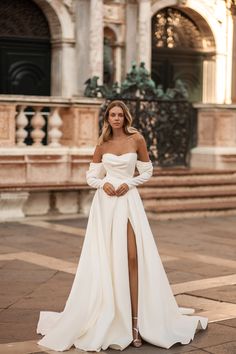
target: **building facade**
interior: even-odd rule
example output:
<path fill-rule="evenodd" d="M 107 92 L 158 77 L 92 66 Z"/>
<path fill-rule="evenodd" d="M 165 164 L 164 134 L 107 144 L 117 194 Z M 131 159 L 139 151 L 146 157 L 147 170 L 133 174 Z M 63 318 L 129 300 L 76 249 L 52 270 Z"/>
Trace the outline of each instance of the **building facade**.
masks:
<path fill-rule="evenodd" d="M 181 79 L 189 91 L 190 99 L 198 111 L 198 137 L 197 146 L 191 150 L 191 167 L 219 169 L 236 169 L 236 14 L 234 1 L 228 0 L 28 0 L 1 0 L 0 5 L 0 175 L 1 194 L 0 205 L 11 205 L 14 214 L 17 204 L 18 212 L 29 215 L 41 211 L 32 210 L 40 205 L 37 198 L 45 199 L 42 213 L 46 213 L 49 203 L 49 194 L 46 190 L 44 195 L 33 191 L 34 185 L 48 186 L 79 183 L 83 184 L 85 180 L 85 171 L 91 158 L 98 133 L 98 119 L 97 114 L 103 99 L 86 99 L 83 95 L 86 80 L 97 75 L 100 84 L 104 83 L 111 87 L 115 82 L 122 83 L 133 62 L 144 62 L 157 86 L 162 85 L 164 89 L 174 86 L 176 80 Z M 62 210 L 64 206 L 60 199 L 64 192 L 56 190 L 56 207 Z M 71 212 L 78 209 L 78 203 L 71 198 L 71 206 L 66 209 Z M 15 192 L 15 200 L 12 193 L 14 185 L 24 187 L 21 192 Z M 82 200 L 86 200 L 88 192 L 80 190 Z M 23 204 L 26 211 L 22 212 Z M 2 208 L 4 214 L 7 209 Z"/>
<path fill-rule="evenodd" d="M 168 85 L 178 78 L 184 79 L 195 101 L 206 103 L 230 103 L 236 99 L 235 89 L 233 84 L 235 75 L 235 60 L 233 60 L 234 15 L 230 1 L 220 0 L 119 0 L 35 0 L 9 1 L 3 0 L 0 5 L 1 17 L 0 44 L 3 59 L 1 65 L 2 79 L 1 94 L 22 93 L 68 97 L 83 95 L 84 83 L 89 77 L 98 76 L 101 83 L 108 80 L 120 82 L 130 68 L 132 62 L 145 62 L 155 81 Z M 30 86 L 30 74 L 39 80 L 44 75 L 43 87 Z M 17 80 L 25 81 L 24 86 L 21 82 L 16 83 Z"/>

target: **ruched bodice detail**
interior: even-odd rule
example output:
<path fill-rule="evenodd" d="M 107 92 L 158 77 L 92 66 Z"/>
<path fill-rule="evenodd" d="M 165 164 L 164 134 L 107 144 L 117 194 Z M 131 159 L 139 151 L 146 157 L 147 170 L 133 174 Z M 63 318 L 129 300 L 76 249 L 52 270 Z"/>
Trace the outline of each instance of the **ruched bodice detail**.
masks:
<path fill-rule="evenodd" d="M 106 176 L 109 177 L 113 178 L 122 179 L 126 178 L 133 177 L 135 170 L 136 163 L 137 159 L 137 153 L 133 152 L 129 152 L 131 153 L 127 153 L 120 155 L 116 155 L 111 153 L 107 153 L 103 154 L 103 158 L 102 159 L 103 165 L 106 171 Z"/>

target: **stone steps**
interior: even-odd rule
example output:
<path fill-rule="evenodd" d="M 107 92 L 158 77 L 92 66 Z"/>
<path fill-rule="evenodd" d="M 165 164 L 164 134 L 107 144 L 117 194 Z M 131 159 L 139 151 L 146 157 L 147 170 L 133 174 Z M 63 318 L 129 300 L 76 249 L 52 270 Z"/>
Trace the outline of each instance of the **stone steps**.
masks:
<path fill-rule="evenodd" d="M 200 170 L 187 170 L 183 169 L 173 170 L 162 170 L 154 169 L 154 175 L 149 182 L 138 189 L 149 217 L 162 220 L 168 219 L 222 215 L 231 215 L 236 214 L 236 171 L 222 171 Z"/>

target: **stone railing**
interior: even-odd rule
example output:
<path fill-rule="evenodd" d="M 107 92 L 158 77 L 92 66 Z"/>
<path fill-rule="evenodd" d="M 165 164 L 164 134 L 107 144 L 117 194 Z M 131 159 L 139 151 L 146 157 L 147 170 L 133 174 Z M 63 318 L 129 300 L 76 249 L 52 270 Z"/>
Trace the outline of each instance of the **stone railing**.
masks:
<path fill-rule="evenodd" d="M 82 98 L 65 99 L 54 97 L 44 97 L 14 96 L 0 95 L 0 220 L 27 215 L 44 215 L 53 210 L 62 213 L 87 212 L 90 201 L 85 178 L 85 173 L 91 160 L 94 148 L 97 142 L 98 130 L 99 109 L 103 100 Z"/>
<path fill-rule="evenodd" d="M 32 106 L 33 112 L 26 112 L 27 106 L 22 105 L 17 107 L 16 124 L 16 145 L 20 147 L 26 145 L 25 139 L 26 140 L 28 136 L 32 139 L 32 146 L 39 146 L 43 145 L 43 139 L 48 135 L 47 143 L 45 144 L 52 147 L 56 147 L 61 146 L 60 141 L 61 136 L 62 138 L 62 133 L 60 130 L 62 123 L 62 119 L 59 113 L 59 107 L 50 107 L 50 112 L 42 112 L 43 106 Z M 48 131 L 46 132 L 44 131 L 44 127 L 48 124 Z M 30 132 L 25 129 L 29 125 Z"/>
<path fill-rule="evenodd" d="M 82 145 L 93 146 L 98 134 L 97 128 L 98 110 L 103 100 L 95 99 L 79 98 L 67 99 L 52 97 L 18 96 L 0 95 L 0 147 L 8 147 L 13 146 L 24 147 L 28 145 L 35 147 L 49 146 L 49 147 L 72 146 L 77 146 Z M 86 119 L 86 124 L 88 129 L 84 129 L 83 122 Z M 81 134 L 80 127 L 83 131 L 83 139 Z M 78 139 L 78 133 L 82 139 Z M 71 131 L 67 130 L 69 125 Z M 72 129 L 76 127 L 76 132 Z"/>

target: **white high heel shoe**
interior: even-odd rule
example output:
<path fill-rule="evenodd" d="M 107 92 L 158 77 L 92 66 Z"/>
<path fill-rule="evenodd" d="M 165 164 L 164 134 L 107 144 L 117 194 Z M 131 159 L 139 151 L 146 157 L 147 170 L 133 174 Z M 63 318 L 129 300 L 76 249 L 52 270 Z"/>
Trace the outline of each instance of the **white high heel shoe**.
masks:
<path fill-rule="evenodd" d="M 139 333 L 138 329 L 138 325 L 137 327 L 132 327 L 133 329 L 136 333 L 136 334 L 133 339 L 132 344 L 133 346 L 137 348 L 141 347 L 143 343 L 142 342 L 141 338 L 138 338 Z M 134 319 L 138 320 L 138 317 L 131 317 Z"/>

